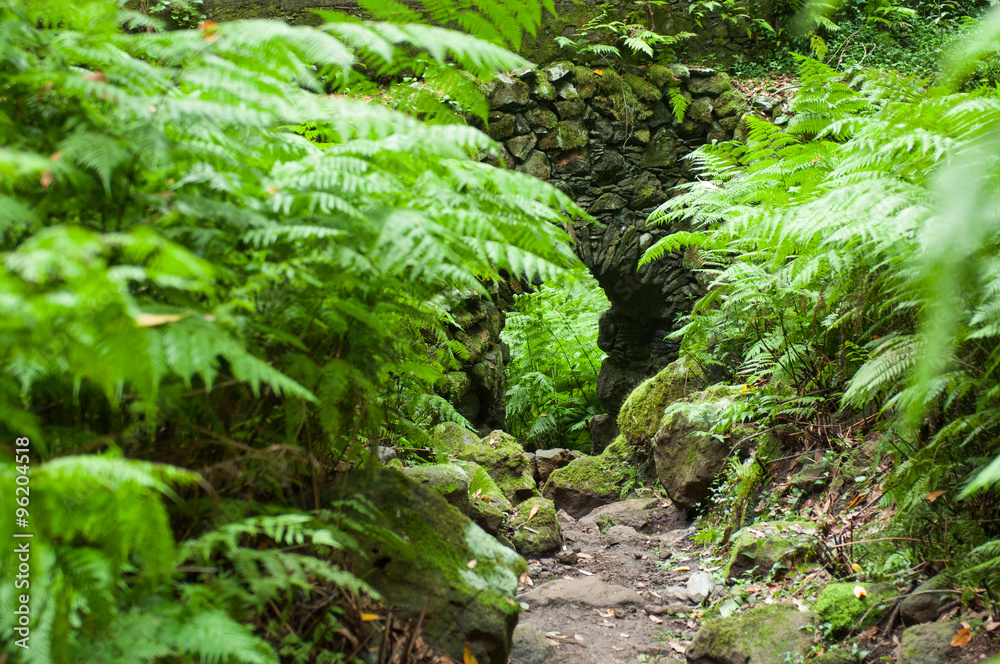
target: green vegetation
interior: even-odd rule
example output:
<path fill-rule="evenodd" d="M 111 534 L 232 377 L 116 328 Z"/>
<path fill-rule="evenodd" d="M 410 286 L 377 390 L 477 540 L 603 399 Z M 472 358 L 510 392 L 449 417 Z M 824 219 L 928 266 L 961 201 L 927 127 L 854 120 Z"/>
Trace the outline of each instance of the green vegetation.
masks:
<path fill-rule="evenodd" d="M 590 451 L 589 436 L 584 429 L 587 419 L 602 412 L 596 393 L 597 377 L 604 355 L 596 346 L 599 315 L 608 307 L 608 301 L 595 281 L 581 278 L 577 286 L 569 288 L 557 281 L 542 285 L 536 291 L 517 296 L 514 311 L 509 312 L 502 339 L 511 346 L 511 362 L 508 367 L 507 424 L 514 436 L 542 449 L 561 447 Z"/>
<path fill-rule="evenodd" d="M 984 517 L 997 509 L 997 493 L 988 488 L 1000 479 L 998 382 L 996 367 L 1000 364 L 995 277 L 998 268 L 996 135 L 1000 124 L 1000 98 L 994 88 L 970 89 L 984 56 L 991 57 L 999 24 L 996 16 L 946 62 L 941 85 L 929 87 L 924 82 L 872 70 L 849 85 L 836 71 L 814 60 L 801 59 L 801 85 L 787 130 L 750 117 L 748 143 L 705 146 L 694 156 L 703 176 L 653 214 L 655 224 L 689 220 L 693 230 L 673 234 L 651 247 L 642 261 L 688 246 L 715 282 L 679 331 L 685 353 L 702 365 L 726 367 L 740 380 L 793 387 L 800 405 L 793 417 L 819 413 L 845 419 L 879 413 L 897 422 L 878 451 L 896 467 L 885 501 L 898 505 L 897 517 L 885 535 L 920 539 L 922 556 L 935 560 L 950 558 L 978 583 L 996 583 L 1000 535 Z M 788 398 L 757 404 L 759 417 L 767 418 L 789 402 Z M 949 497 L 940 502 L 925 499 L 935 489 Z M 887 554 L 898 548 L 887 543 L 879 547 Z"/>
<path fill-rule="evenodd" d="M 552 278 L 577 262 L 555 222 L 580 212 L 564 195 L 535 179 L 480 164 L 477 155 L 495 148 L 483 134 L 453 120 L 457 111 L 486 112 L 474 81 L 526 63 L 495 44 L 431 25 L 332 21 L 316 29 L 268 21 L 201 25 L 197 30 L 165 31 L 160 20 L 108 0 L 25 2 L 1 0 L 0 13 L 0 403 L 3 446 L 27 435 L 31 445 L 3 455 L 0 477 L 7 488 L 30 471 L 33 544 L 31 650 L 17 653 L 23 662 L 220 661 L 276 662 L 279 649 L 311 662 L 338 637 L 335 612 L 297 633 L 281 629 L 297 601 L 320 588 L 334 604 L 347 593 L 372 591 L 337 564 L 338 551 L 358 549 L 357 533 L 393 542 L 392 535 L 373 526 L 371 508 L 353 499 L 321 511 L 317 489 L 330 472 L 365 459 L 365 447 L 413 433 L 420 400 L 450 361 L 443 347 L 449 293 L 478 291 L 502 269 L 528 280 Z M 513 19 L 505 11 L 476 25 L 488 37 L 536 26 L 542 8 L 528 4 Z M 380 86 L 375 100 L 357 97 L 404 69 L 417 75 L 435 74 L 434 93 L 408 94 L 402 84 Z M 0 557 L 2 615 L 14 615 L 16 554 L 6 545 Z M 0 499 L 0 537 L 11 540 L 16 498 L 5 488 Z M 14 652 L 12 625 L 5 619 L 0 629 L 4 652 Z"/>

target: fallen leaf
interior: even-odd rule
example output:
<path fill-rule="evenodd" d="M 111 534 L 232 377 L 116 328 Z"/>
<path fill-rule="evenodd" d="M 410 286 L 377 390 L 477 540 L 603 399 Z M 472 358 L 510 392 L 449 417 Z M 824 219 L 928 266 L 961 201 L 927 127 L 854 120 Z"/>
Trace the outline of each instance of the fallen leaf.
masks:
<path fill-rule="evenodd" d="M 858 564 L 856 563 L 852 563 L 851 566 L 852 570 L 859 573 L 863 572 L 863 568 Z"/>
<path fill-rule="evenodd" d="M 519 582 L 522 585 L 529 586 L 533 587 L 533 582 L 527 573 L 523 573 L 520 577 Z"/>
<path fill-rule="evenodd" d="M 369 613 L 360 613 L 360 619 L 365 622 L 374 621 L 379 619 L 379 616 L 377 614 Z"/>
<path fill-rule="evenodd" d="M 608 608 L 607 613 L 603 613 L 598 609 L 593 609 L 603 618 L 615 618 L 615 613 L 613 608 Z"/>
<path fill-rule="evenodd" d="M 661 624 L 664 622 L 662 619 L 655 615 L 650 615 L 648 616 L 651 621 L 656 624 Z"/>
<path fill-rule="evenodd" d="M 690 571 L 691 568 L 689 567 L 679 567 L 674 570 L 676 571 L 682 572 L 685 571 Z"/>
<path fill-rule="evenodd" d="M 996 622 L 992 618 L 987 620 L 987 621 L 983 626 L 985 630 L 990 632 L 994 631 L 998 627 L 1000 627 L 1000 622 Z"/>
<path fill-rule="evenodd" d="M 52 184 L 54 180 L 54 176 L 51 170 L 47 170 L 42 173 L 39 181 L 41 186 L 44 188 L 48 188 Z"/>
<path fill-rule="evenodd" d="M 680 654 L 685 654 L 686 650 L 684 646 L 678 642 L 672 640 L 668 642 L 669 647 L 675 651 Z"/>
<path fill-rule="evenodd" d="M 89 72 L 83 75 L 83 80 L 93 81 L 103 83 L 107 82 L 105 75 L 102 71 L 98 70 L 99 71 Z"/>
<path fill-rule="evenodd" d="M 471 643 L 467 642 L 464 649 L 463 654 L 463 664 L 478 664 L 477 660 L 471 651 Z"/>
<path fill-rule="evenodd" d="M 472 559 L 467 564 L 468 569 L 473 569 L 477 566 L 478 562 L 478 561 L 474 559 Z"/>
<path fill-rule="evenodd" d="M 964 627 L 956 633 L 951 641 L 951 647 L 962 647 L 968 644 L 972 638 L 971 630 L 967 627 Z"/>
<path fill-rule="evenodd" d="M 136 317 L 136 321 L 139 327 L 154 327 L 168 323 L 177 322 L 185 316 L 181 314 L 157 314 L 141 313 Z"/>
<path fill-rule="evenodd" d="M 622 638 L 629 638 L 630 636 L 630 634 L 626 633 L 621 633 L 618 635 Z"/>
<path fill-rule="evenodd" d="M 855 585 L 853 589 L 853 593 L 856 598 L 859 599 L 865 598 L 867 596 L 867 592 L 864 587 L 859 585 Z"/>
<path fill-rule="evenodd" d="M 931 492 L 927 494 L 926 498 L 928 502 L 933 502 L 945 493 L 944 489 L 937 491 Z"/>
<path fill-rule="evenodd" d="M 531 509 L 527 520 L 529 521 L 536 515 L 540 508 L 540 504 L 535 504 Z"/>
<path fill-rule="evenodd" d="M 593 573 L 586 570 L 580 569 L 578 567 L 577 571 L 586 576 L 591 576 L 594 574 Z"/>

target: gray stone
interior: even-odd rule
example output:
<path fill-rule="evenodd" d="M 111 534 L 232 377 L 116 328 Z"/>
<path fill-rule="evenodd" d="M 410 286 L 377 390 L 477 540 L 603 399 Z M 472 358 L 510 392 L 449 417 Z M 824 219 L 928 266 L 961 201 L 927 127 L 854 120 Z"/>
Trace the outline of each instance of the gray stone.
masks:
<path fill-rule="evenodd" d="M 572 82 L 566 82 L 558 85 L 557 88 L 558 94 L 561 99 L 568 100 L 576 100 L 580 99 L 580 96 Z"/>
<path fill-rule="evenodd" d="M 514 133 L 516 121 L 513 115 L 503 113 L 493 112 L 489 114 L 489 123 L 486 132 L 489 136 L 495 140 L 502 140 L 509 137 Z"/>
<path fill-rule="evenodd" d="M 694 100 L 689 106 L 686 112 L 686 117 L 701 124 L 710 124 L 712 121 L 713 106 L 710 99 L 706 97 L 701 97 Z"/>
<path fill-rule="evenodd" d="M 604 607 L 639 604 L 640 598 L 635 592 L 621 586 L 605 583 L 594 575 L 569 579 L 558 579 L 537 587 L 522 597 L 534 605 L 584 604 L 594 607 Z"/>
<path fill-rule="evenodd" d="M 522 161 L 525 159 L 537 143 L 537 137 L 532 133 L 522 136 L 518 136 L 510 139 L 505 142 L 505 146 L 513 156 Z"/>
<path fill-rule="evenodd" d="M 927 591 L 942 590 L 950 590 L 952 586 L 948 581 L 946 575 L 940 574 L 931 578 L 917 587 L 913 593 L 901 600 L 900 605 L 900 618 L 906 624 L 914 624 L 930 622 L 937 619 L 940 608 L 957 595 L 949 592 L 934 593 Z"/>
<path fill-rule="evenodd" d="M 904 630 L 901 640 L 898 664 L 945 664 L 949 656 L 955 649 L 949 644 L 960 626 L 957 622 L 944 622 L 912 626 Z"/>
<path fill-rule="evenodd" d="M 755 524 L 742 529 L 733 535 L 731 543 L 731 551 L 725 574 L 727 579 L 736 580 L 742 577 L 747 571 L 752 570 L 755 577 L 764 577 L 777 566 L 776 578 L 780 578 L 795 566 L 814 559 L 818 553 L 819 541 L 816 535 L 817 530 L 815 525 L 809 522 L 787 521 L 769 521 Z"/>
<path fill-rule="evenodd" d="M 464 514 L 468 515 L 470 510 L 469 495 L 469 477 L 465 470 L 454 464 L 435 464 L 404 468 L 401 472 L 406 476 L 444 497 L 448 502 L 457 508 Z"/>
<path fill-rule="evenodd" d="M 715 589 L 715 582 L 711 575 L 707 572 L 699 570 L 693 573 L 687 582 L 686 587 L 687 595 L 692 603 L 699 604 L 709 597 Z"/>
<path fill-rule="evenodd" d="M 611 149 L 606 149 L 603 155 L 594 165 L 592 176 L 595 185 L 601 185 L 616 182 L 627 175 L 627 163 L 623 156 L 615 150 Z"/>
<path fill-rule="evenodd" d="M 555 88 L 550 81 L 540 77 L 536 82 L 533 91 L 533 95 L 541 100 L 550 101 L 556 99 L 557 95 Z"/>
<path fill-rule="evenodd" d="M 728 455 L 731 443 L 712 434 L 711 429 L 729 407 L 740 388 L 736 386 L 716 386 L 695 395 L 690 399 L 691 407 L 664 415 L 659 429 L 653 438 L 654 456 L 658 476 L 667 493 L 677 506 L 687 511 L 708 495 L 709 488 L 722 468 Z"/>
<path fill-rule="evenodd" d="M 591 439 L 591 454 L 598 455 L 618 436 L 619 432 L 616 419 L 605 413 L 603 413 L 591 418 L 587 426 Z"/>
<path fill-rule="evenodd" d="M 600 456 L 582 456 L 565 467 L 557 469 L 551 474 L 543 489 L 543 495 L 555 502 L 557 509 L 562 509 L 575 518 L 583 517 L 598 507 L 617 501 L 621 495 L 622 485 L 628 480 L 629 451 L 620 435 Z"/>
<path fill-rule="evenodd" d="M 783 664 L 797 657 L 805 657 L 811 646 L 811 635 L 802 629 L 811 623 L 810 615 L 799 612 L 793 605 L 775 604 L 750 609 L 736 616 L 715 619 L 704 623 L 687 649 L 686 655 L 688 664 Z"/>
<path fill-rule="evenodd" d="M 543 70 L 546 77 L 549 81 L 553 82 L 561 80 L 574 71 L 574 64 L 568 61 L 563 61 L 551 65 Z"/>
<path fill-rule="evenodd" d="M 556 554 L 556 560 L 561 563 L 567 565 L 573 565 L 577 564 L 579 558 L 577 552 L 564 548 Z"/>
<path fill-rule="evenodd" d="M 544 483 L 555 469 L 566 466 L 578 456 L 575 452 L 560 448 L 556 448 L 549 450 L 538 450 L 535 455 L 536 466 L 538 470 L 539 481 Z"/>
<path fill-rule="evenodd" d="M 626 201 L 614 193 L 606 193 L 602 195 L 589 207 L 588 211 L 591 215 L 616 211 L 626 207 Z"/>
<path fill-rule="evenodd" d="M 533 176 L 539 179 L 546 180 L 551 176 L 551 168 L 547 156 L 542 152 L 538 150 L 532 150 L 523 164 L 518 166 L 516 170 Z"/>
<path fill-rule="evenodd" d="M 604 534 L 604 543 L 610 546 L 642 540 L 643 536 L 638 533 L 635 529 L 629 526 L 620 524 L 610 527 Z"/>
<path fill-rule="evenodd" d="M 670 71 L 674 78 L 683 81 L 687 81 L 690 77 L 691 73 L 689 69 L 683 65 L 678 64 L 674 64 L 669 66 Z"/>
<path fill-rule="evenodd" d="M 775 98 L 764 95 L 759 95 L 753 98 L 753 107 L 763 111 L 768 114 L 772 112 L 775 107 L 782 103 L 780 100 Z"/>
<path fill-rule="evenodd" d="M 519 624 L 514 631 L 512 639 L 513 643 L 510 654 L 510 664 L 544 664 L 554 653 L 554 649 L 542 631 L 537 626 L 526 624 Z"/>
<path fill-rule="evenodd" d="M 530 89 L 524 81 L 500 73 L 490 84 L 488 95 L 491 109 L 505 109 L 527 105 L 530 97 Z"/>
<path fill-rule="evenodd" d="M 674 138 L 667 128 L 661 128 L 654 137 L 643 153 L 640 163 L 642 167 L 646 168 L 657 167 L 671 167 L 676 164 L 678 155 L 676 143 Z"/>
<path fill-rule="evenodd" d="M 662 187 L 660 181 L 651 173 L 647 171 L 643 171 L 635 180 L 633 186 L 633 194 L 630 203 L 630 207 L 636 210 L 640 210 L 661 204 L 668 198 Z"/>

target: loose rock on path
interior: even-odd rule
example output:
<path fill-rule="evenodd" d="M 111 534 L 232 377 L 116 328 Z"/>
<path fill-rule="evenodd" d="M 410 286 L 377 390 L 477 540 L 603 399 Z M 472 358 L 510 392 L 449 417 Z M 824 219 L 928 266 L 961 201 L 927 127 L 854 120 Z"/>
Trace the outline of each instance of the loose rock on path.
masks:
<path fill-rule="evenodd" d="M 687 615 L 696 610 L 698 603 L 717 592 L 712 576 L 700 567 L 702 549 L 689 539 L 695 533 L 684 520 L 684 515 L 666 501 L 634 499 L 604 506 L 577 520 L 562 511 L 558 514 L 564 545 L 555 557 L 529 560 L 529 578 L 523 578 L 519 598 L 524 608 L 515 636 L 511 664 L 575 663 L 594 664 L 631 664 L 638 661 L 655 661 L 663 664 L 684 662 L 684 647 L 694 636 L 699 624 Z"/>

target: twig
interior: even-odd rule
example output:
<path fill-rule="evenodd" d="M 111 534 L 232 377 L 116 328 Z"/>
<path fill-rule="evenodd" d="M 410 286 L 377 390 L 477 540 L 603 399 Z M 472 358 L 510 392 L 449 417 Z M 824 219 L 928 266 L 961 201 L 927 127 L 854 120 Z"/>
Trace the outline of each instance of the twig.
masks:
<path fill-rule="evenodd" d="M 403 650 L 403 656 L 401 662 L 405 664 L 409 661 L 410 653 L 413 645 L 416 639 L 419 635 L 421 631 L 423 622 L 433 593 L 433 589 L 429 589 L 427 598 L 419 615 L 417 621 L 413 627 Z"/>
<path fill-rule="evenodd" d="M 877 606 L 892 601 L 899 603 L 904 599 L 911 596 L 936 593 L 942 593 L 961 594 L 961 591 L 950 589 L 942 589 L 940 590 L 929 590 L 919 591 L 874 602 L 862 616 L 859 620 L 854 623 L 851 630 L 852 631 L 862 624 L 872 610 Z"/>
<path fill-rule="evenodd" d="M 925 544 L 933 544 L 933 542 L 913 538 L 893 537 L 888 537 L 884 538 L 879 538 L 867 540 L 861 540 L 846 542 L 826 547 L 832 549 L 840 548 L 850 546 L 857 544 L 863 544 L 884 541 L 910 541 Z"/>

